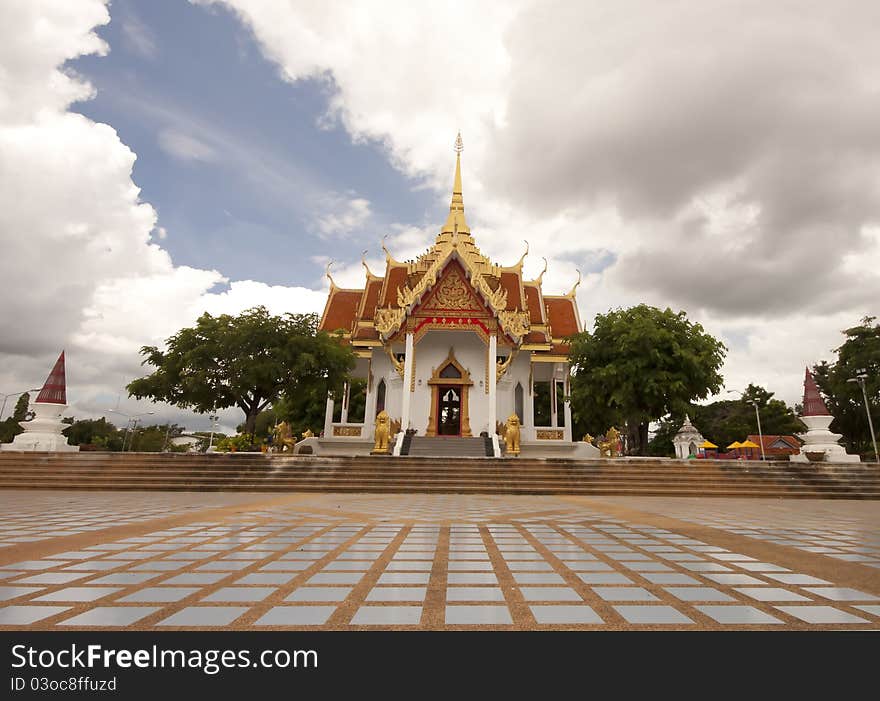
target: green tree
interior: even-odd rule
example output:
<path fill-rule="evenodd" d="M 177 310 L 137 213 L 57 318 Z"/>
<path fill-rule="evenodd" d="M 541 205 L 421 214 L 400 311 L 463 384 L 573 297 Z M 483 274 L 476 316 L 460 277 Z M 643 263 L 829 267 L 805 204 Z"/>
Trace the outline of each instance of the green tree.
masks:
<path fill-rule="evenodd" d="M 0 422 L 0 443 L 11 442 L 15 436 L 23 432 L 24 429 L 18 423 L 26 420 L 27 416 L 30 399 L 29 393 L 23 393 L 18 399 L 15 405 L 12 415 Z"/>
<path fill-rule="evenodd" d="M 23 393 L 18 399 L 15 406 L 12 417 L 16 422 L 25 421 L 27 417 L 29 404 L 30 404 L 30 393 Z"/>
<path fill-rule="evenodd" d="M 182 446 L 176 446 L 170 441 L 183 433 L 183 428 L 175 424 L 164 424 L 136 427 L 129 436 L 130 444 L 130 450 L 134 452 L 185 452 L 186 448 Z"/>
<path fill-rule="evenodd" d="M 257 416 L 284 393 L 290 396 L 312 393 L 338 392 L 355 362 L 354 353 L 333 337 L 317 330 L 318 318 L 315 314 L 273 316 L 260 305 L 237 316 L 203 314 L 194 327 L 182 329 L 168 339 L 164 351 L 154 346 L 143 346 L 144 363 L 156 368 L 149 376 L 134 380 L 127 386 L 130 396 L 165 402 L 202 413 L 235 406 L 244 411 L 246 432 L 253 435 Z"/>
<path fill-rule="evenodd" d="M 860 324 L 842 332 L 846 339 L 842 345 L 836 349 L 837 359 L 831 363 L 823 361 L 813 367 L 813 375 L 831 413 L 835 418 L 831 425 L 831 430 L 842 434 L 849 451 L 863 453 L 867 459 L 874 459 L 864 399 L 860 386 L 847 380 L 855 377 L 861 370 L 867 373 L 865 388 L 875 430 L 880 430 L 880 324 L 876 323 L 876 317 L 868 316 L 862 319 Z"/>
<path fill-rule="evenodd" d="M 722 451 L 734 441 L 744 441 L 749 434 L 758 434 L 755 409 L 751 402 L 756 402 L 761 420 L 762 434 L 767 435 L 795 435 L 804 431 L 804 426 L 797 417 L 793 408 L 789 407 L 784 401 L 774 398 L 774 394 L 757 385 L 749 384 L 742 397 L 714 402 L 709 404 L 692 406 L 689 412 L 693 422 L 702 435 L 712 442 L 717 444 Z"/>
<path fill-rule="evenodd" d="M 74 420 L 70 416 L 70 426 L 62 431 L 67 438 L 70 445 L 86 445 L 93 446 L 99 450 L 120 451 L 122 447 L 124 433 L 104 417 L 97 419 Z"/>
<path fill-rule="evenodd" d="M 704 331 L 701 325 L 690 322 L 683 311 L 662 310 L 644 304 L 626 309 L 613 310 L 596 316 L 593 332 L 583 332 L 571 338 L 571 358 L 573 369 L 571 388 L 571 404 L 581 427 L 587 419 L 598 433 L 611 425 L 625 422 L 630 452 L 643 455 L 647 452 L 649 423 L 673 413 L 682 414 L 690 402 L 718 392 L 723 382 L 720 371 L 726 351 L 722 343 Z"/>

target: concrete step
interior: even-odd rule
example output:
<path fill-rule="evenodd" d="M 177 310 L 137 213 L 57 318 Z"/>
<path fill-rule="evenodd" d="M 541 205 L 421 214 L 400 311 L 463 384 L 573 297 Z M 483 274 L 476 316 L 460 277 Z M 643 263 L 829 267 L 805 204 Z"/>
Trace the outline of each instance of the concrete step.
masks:
<path fill-rule="evenodd" d="M 458 457 L 487 457 L 485 440 L 481 437 L 436 437 L 412 436 L 407 454 L 409 456 Z"/>

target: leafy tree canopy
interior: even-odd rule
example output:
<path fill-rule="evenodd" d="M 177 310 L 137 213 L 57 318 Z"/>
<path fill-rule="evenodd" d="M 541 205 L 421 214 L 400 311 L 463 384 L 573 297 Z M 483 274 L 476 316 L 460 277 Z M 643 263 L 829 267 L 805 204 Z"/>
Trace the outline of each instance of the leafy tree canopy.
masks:
<path fill-rule="evenodd" d="M 571 338 L 571 360 L 573 367 L 571 402 L 579 428 L 586 424 L 594 435 L 605 430 L 612 424 L 626 424 L 630 451 L 646 454 L 648 423 L 672 413 L 683 414 L 690 402 L 718 392 L 724 382 L 719 372 L 727 350 L 722 343 L 704 331 L 700 324 L 690 322 L 684 312 L 674 312 L 669 308 L 662 310 L 643 304 L 631 308 L 614 310 L 596 316 L 593 332 L 583 332 Z"/>
<path fill-rule="evenodd" d="M 128 386 L 130 396 L 165 402 L 202 413 L 235 406 L 244 411 L 246 432 L 253 434 L 257 415 L 284 394 L 295 396 L 305 393 L 326 397 L 327 392 L 337 392 L 356 362 L 352 351 L 324 332 L 317 331 L 318 318 L 315 314 L 273 316 L 261 305 L 235 316 L 202 314 L 194 327 L 182 329 L 168 339 L 164 351 L 154 346 L 146 346 L 141 349 L 145 364 L 156 368 L 149 376 L 134 380 Z"/>
<path fill-rule="evenodd" d="M 865 388 L 875 430 L 880 430 L 880 324 L 876 323 L 876 316 L 863 317 L 861 324 L 842 331 L 847 340 L 836 350 L 837 358 L 833 363 L 822 361 L 813 367 L 813 374 L 819 388 L 825 398 L 827 407 L 835 418 L 830 430 L 843 434 L 848 450 L 859 452 L 872 459 L 874 450 L 870 445 L 870 433 L 862 390 L 858 384 L 847 381 L 863 371 L 867 373 Z"/>
<path fill-rule="evenodd" d="M 70 416 L 70 426 L 62 431 L 71 445 L 89 445 L 104 450 L 117 451 L 121 450 L 124 432 L 119 430 L 116 426 L 103 417 L 99 419 L 89 419 L 75 420 Z"/>

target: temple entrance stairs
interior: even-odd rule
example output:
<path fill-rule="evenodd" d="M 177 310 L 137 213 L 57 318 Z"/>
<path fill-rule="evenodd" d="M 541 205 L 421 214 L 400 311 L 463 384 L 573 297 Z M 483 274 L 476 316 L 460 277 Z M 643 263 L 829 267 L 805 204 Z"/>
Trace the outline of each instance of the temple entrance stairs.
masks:
<path fill-rule="evenodd" d="M 280 457 L 246 453 L 218 455 L 119 453 L 4 453 L 0 453 L 0 489 L 310 492 L 511 494 L 777 497 L 880 499 L 880 470 L 875 464 L 847 465 L 797 464 L 787 462 L 675 461 L 654 459 L 626 460 L 503 459 L 431 456 L 427 457 L 324 457 L 310 456 Z"/>

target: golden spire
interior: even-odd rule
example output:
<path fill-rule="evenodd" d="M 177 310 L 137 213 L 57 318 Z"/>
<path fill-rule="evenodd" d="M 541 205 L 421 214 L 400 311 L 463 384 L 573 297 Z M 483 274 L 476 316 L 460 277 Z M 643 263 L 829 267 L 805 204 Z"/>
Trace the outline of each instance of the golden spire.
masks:
<path fill-rule="evenodd" d="M 463 142 L 459 131 L 456 139 L 454 149 L 457 155 L 452 197 L 450 205 L 450 211 L 446 222 L 440 234 L 452 234 L 457 223 L 459 233 L 470 235 L 470 230 L 465 220 L 462 190 L 460 156 L 463 149 Z"/>

